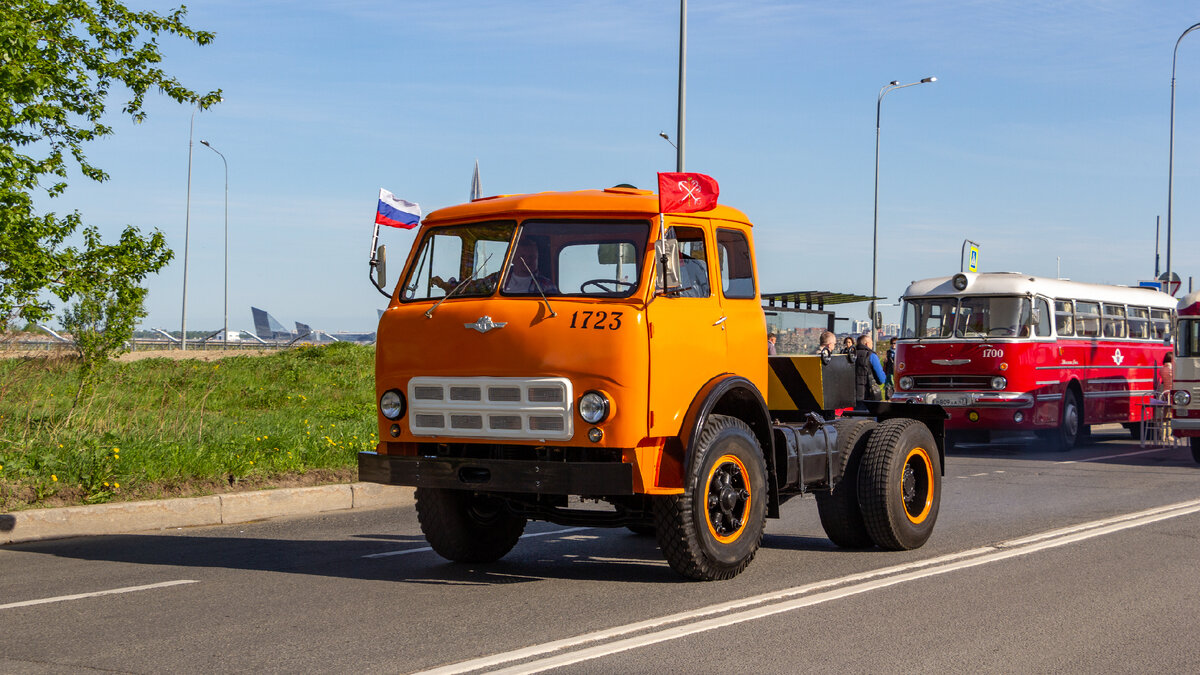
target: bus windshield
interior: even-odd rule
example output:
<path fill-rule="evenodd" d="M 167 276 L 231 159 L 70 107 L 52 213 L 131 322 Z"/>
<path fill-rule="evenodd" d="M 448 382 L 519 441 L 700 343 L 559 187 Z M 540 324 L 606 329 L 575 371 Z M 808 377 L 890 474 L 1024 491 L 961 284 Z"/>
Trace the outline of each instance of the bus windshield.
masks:
<path fill-rule="evenodd" d="M 1027 297 L 1003 296 L 965 296 L 961 297 L 923 297 L 904 300 L 902 338 L 977 338 L 1000 337 L 1030 337 L 1033 323 L 1031 316 L 1031 300 Z"/>
<path fill-rule="evenodd" d="M 1179 357 L 1200 357 L 1200 319 L 1194 318 L 1186 319 L 1181 317 L 1178 322 L 1178 335 L 1176 343 L 1176 352 Z"/>

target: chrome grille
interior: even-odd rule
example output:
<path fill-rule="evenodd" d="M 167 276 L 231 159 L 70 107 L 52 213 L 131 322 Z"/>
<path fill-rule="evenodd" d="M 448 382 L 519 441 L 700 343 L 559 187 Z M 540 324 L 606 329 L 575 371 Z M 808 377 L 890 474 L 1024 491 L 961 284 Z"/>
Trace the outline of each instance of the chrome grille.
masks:
<path fill-rule="evenodd" d="M 542 441 L 571 439 L 573 434 L 574 395 L 571 381 L 565 378 L 467 377 L 444 377 L 418 376 L 410 379 L 408 386 L 412 434 L 424 437 L 456 437 L 494 439 L 498 441 L 519 440 Z"/>
<path fill-rule="evenodd" d="M 945 391 L 952 390 L 990 390 L 992 376 L 984 375 L 929 375 L 925 376 L 913 376 L 914 383 L 913 390 Z"/>

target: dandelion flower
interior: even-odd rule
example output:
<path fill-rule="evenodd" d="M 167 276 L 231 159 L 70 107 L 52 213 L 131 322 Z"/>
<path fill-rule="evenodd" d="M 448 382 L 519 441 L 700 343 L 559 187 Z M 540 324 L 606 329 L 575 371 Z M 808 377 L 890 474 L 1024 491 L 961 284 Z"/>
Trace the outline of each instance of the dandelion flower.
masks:
<path fill-rule="evenodd" d="M 120 488 L 120 484 L 118 483 L 114 483 L 114 487 L 118 489 Z"/>
<path fill-rule="evenodd" d="M 58 480 L 57 476 L 54 474 L 51 475 L 51 479 L 53 482 L 57 482 Z"/>

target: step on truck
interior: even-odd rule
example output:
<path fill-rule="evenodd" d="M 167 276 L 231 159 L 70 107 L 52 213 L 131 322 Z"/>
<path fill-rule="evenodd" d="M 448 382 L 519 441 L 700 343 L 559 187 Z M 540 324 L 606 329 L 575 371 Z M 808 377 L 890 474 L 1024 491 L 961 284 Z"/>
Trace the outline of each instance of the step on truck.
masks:
<path fill-rule="evenodd" d="M 454 562 L 485 563 L 500 559 L 516 545 L 529 519 L 576 526 L 619 527 L 654 536 L 672 570 L 694 580 L 730 579 L 749 565 L 761 543 L 766 518 L 778 518 L 784 501 L 806 493 L 814 494 L 824 531 L 838 547 L 908 550 L 925 544 L 937 520 L 944 462 L 943 413 L 938 405 L 871 403 L 836 419 L 833 410 L 853 406 L 853 365 L 848 356 L 767 357 L 766 323 L 758 289 L 751 223 L 742 212 L 722 204 L 694 213 L 661 213 L 655 192 L 626 187 L 490 197 L 431 212 L 422 222 L 394 289 L 387 289 L 384 247 L 372 248 L 371 281 L 391 300 L 379 323 L 376 346 L 377 450 L 359 454 L 360 480 L 414 487 L 419 524 L 433 551 Z"/>

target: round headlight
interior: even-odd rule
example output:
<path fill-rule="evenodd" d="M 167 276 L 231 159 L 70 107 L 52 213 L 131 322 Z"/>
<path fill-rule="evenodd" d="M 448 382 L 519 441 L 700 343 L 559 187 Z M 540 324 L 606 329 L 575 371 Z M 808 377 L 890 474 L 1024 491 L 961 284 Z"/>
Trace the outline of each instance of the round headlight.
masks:
<path fill-rule="evenodd" d="M 381 412 L 386 418 L 394 420 L 401 418 L 405 412 L 405 400 L 403 395 L 397 390 L 392 389 L 385 392 L 381 397 L 379 403 L 379 407 Z"/>
<path fill-rule="evenodd" d="M 579 413 L 583 420 L 590 424 L 596 424 L 604 420 L 608 416 L 610 407 L 609 400 L 601 393 L 594 391 L 589 391 L 582 396 L 579 402 Z"/>
<path fill-rule="evenodd" d="M 1185 406 L 1189 404 L 1191 400 L 1190 392 L 1183 390 L 1175 390 L 1172 395 L 1172 400 L 1176 406 Z"/>
<path fill-rule="evenodd" d="M 914 382 L 913 378 L 910 376 L 904 376 L 899 379 L 899 385 L 900 389 L 905 390 L 911 390 L 913 386 Z"/>
<path fill-rule="evenodd" d="M 1007 381 L 1005 377 L 1001 376 L 996 376 L 991 378 L 990 384 L 992 389 L 997 390 L 1001 390 L 1005 389 L 1007 385 Z"/>
<path fill-rule="evenodd" d="M 952 279 L 952 284 L 955 289 L 959 291 L 965 290 L 968 285 L 968 279 L 963 273 L 958 273 Z"/>

